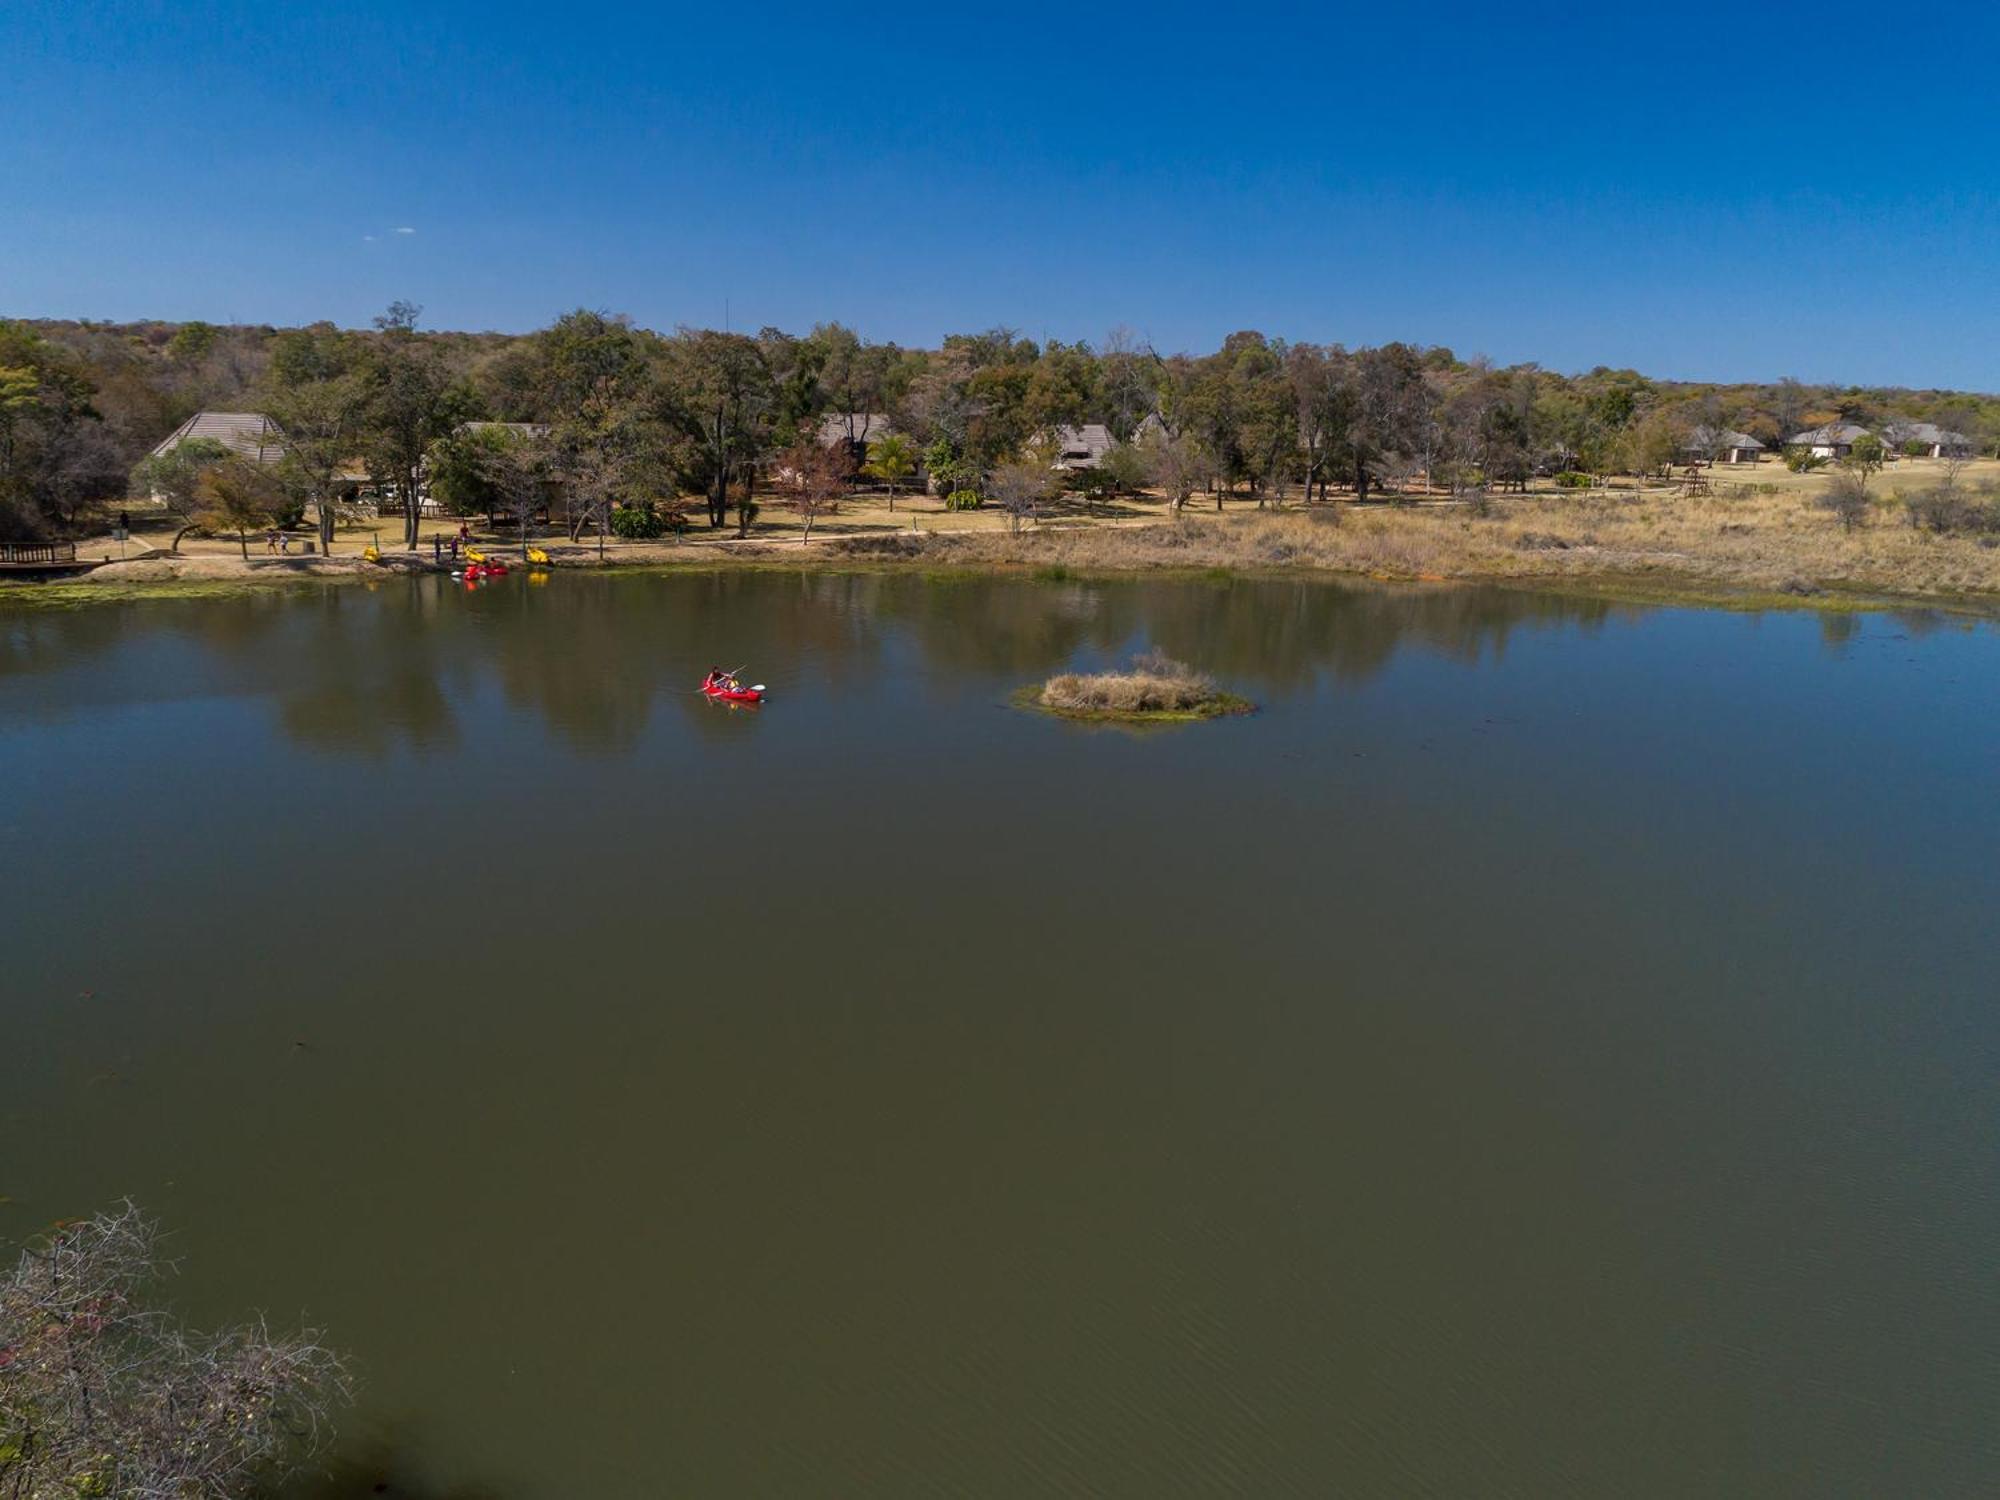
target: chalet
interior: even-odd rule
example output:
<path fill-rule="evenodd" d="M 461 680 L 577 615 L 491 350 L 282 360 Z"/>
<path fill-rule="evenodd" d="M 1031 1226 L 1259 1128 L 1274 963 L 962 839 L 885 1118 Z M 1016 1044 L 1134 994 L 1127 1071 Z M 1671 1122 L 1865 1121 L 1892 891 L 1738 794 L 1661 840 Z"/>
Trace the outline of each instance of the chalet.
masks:
<path fill-rule="evenodd" d="M 1969 458 L 1974 446 L 1965 434 L 1943 428 L 1935 423 L 1900 421 L 1886 425 L 1882 435 L 1892 452 L 1903 453 L 1921 451 L 1921 455 L 1933 458 Z"/>
<path fill-rule="evenodd" d="M 283 453 L 282 435 L 276 424 L 262 413 L 203 411 L 191 416 L 152 450 L 153 457 L 164 457 L 186 442 L 199 439 L 214 440 L 239 455 L 264 464 L 276 463 Z"/>
<path fill-rule="evenodd" d="M 1683 461 L 1692 463 L 1719 462 L 1731 464 L 1755 464 L 1764 452 L 1764 445 L 1752 435 L 1738 431 L 1700 426 L 1690 432 L 1682 450 Z"/>
<path fill-rule="evenodd" d="M 815 437 L 822 447 L 830 447 L 838 443 L 848 444 L 856 466 L 867 461 L 867 445 L 890 434 L 895 430 L 888 415 L 880 413 L 853 412 L 849 413 L 827 413 L 822 417 Z"/>
<path fill-rule="evenodd" d="M 1793 435 L 1786 439 L 1786 447 L 1806 448 L 1814 457 L 1841 460 L 1849 455 L 1856 440 L 1869 435 L 1868 429 L 1852 423 L 1833 423 Z"/>
<path fill-rule="evenodd" d="M 1093 423 L 1080 426 L 1065 426 L 1057 428 L 1054 434 L 1058 455 L 1054 467 L 1059 470 L 1068 471 L 1097 467 L 1115 443 L 1107 425 Z"/>

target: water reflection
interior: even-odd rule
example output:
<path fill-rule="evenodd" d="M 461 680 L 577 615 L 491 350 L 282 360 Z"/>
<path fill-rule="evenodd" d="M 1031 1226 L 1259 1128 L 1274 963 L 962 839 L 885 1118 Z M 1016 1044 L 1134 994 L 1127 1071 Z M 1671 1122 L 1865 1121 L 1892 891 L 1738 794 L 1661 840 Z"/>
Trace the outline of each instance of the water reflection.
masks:
<path fill-rule="evenodd" d="M 33 676 L 60 678 L 9 710 L 59 716 L 97 702 L 219 694 L 269 699 L 283 733 L 300 748 L 358 757 L 453 751 L 483 694 L 541 723 L 571 749 L 619 756 L 642 742 L 663 697 L 699 735 L 725 741 L 754 731 L 755 715 L 720 713 L 691 689 L 707 665 L 740 666 L 841 692 L 909 662 L 935 683 L 1005 686 L 1154 645 L 1261 696 L 1308 691 L 1319 682 L 1368 680 L 1413 648 L 1468 662 L 1503 659 L 1517 632 L 1598 628 L 1647 614 L 1646 606 L 1493 588 L 1413 588 L 1273 580 L 1032 581 L 867 574 L 717 572 L 683 575 L 560 575 L 537 587 L 523 576 L 471 592 L 432 578 L 393 581 L 371 589 L 288 590 L 215 601 L 176 601 L 0 615 L 0 684 Z M 1863 615 L 1825 613 L 1818 626 L 1828 650 L 1844 650 L 1865 627 Z M 1941 629 L 1948 619 L 1930 611 L 1897 611 L 1892 620 L 1912 637 Z"/>

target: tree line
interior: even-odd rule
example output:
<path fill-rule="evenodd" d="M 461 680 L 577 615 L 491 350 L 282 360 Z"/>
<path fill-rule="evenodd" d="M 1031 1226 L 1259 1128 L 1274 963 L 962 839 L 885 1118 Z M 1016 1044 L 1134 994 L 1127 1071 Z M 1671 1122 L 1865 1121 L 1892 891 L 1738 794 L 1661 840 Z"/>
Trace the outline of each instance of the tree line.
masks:
<path fill-rule="evenodd" d="M 1358 349 L 1237 332 L 1210 354 L 1163 353 L 1122 331 L 1097 344 L 1032 341 L 1007 328 L 946 337 L 935 350 L 872 342 L 833 322 L 805 334 L 646 330 L 621 317 L 579 309 L 528 335 L 422 331 L 417 307 L 397 302 L 368 328 L 0 322 L 0 541 L 75 533 L 136 483 L 243 537 L 257 516 L 313 509 L 330 537 L 336 501 L 359 474 L 402 509 L 406 543 L 416 543 L 421 490 L 461 509 L 525 514 L 559 486 L 573 533 L 649 515 L 657 501 L 691 497 L 710 525 L 747 527 L 780 474 L 783 499 L 810 521 L 861 465 L 893 488 L 923 468 L 936 490 L 1030 510 L 1049 489 L 1050 457 L 1063 431 L 1101 423 L 1114 441 L 1085 482 L 1113 490 L 1153 486 L 1183 506 L 1196 494 L 1373 498 L 1385 491 L 1522 489 L 1535 474 L 1651 473 L 1687 456 L 1695 439 L 1740 429 L 1776 451 L 1791 434 L 1828 421 L 1934 420 L 1990 451 L 2000 439 L 2000 396 L 1779 382 L 1720 386 L 1663 381 L 1608 367 L 1574 375 L 1459 358 L 1450 349 L 1398 343 Z M 164 466 L 142 464 L 153 445 L 200 409 L 264 412 L 284 432 L 283 461 L 260 471 L 200 449 Z M 884 444 L 867 417 L 886 418 L 895 441 Z"/>

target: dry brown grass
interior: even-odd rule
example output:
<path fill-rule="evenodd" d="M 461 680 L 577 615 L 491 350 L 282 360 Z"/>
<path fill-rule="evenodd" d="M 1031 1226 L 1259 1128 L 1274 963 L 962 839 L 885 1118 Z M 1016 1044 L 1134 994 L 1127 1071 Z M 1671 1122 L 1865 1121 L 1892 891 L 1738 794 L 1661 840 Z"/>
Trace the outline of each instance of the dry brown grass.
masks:
<path fill-rule="evenodd" d="M 1873 478 L 1867 520 L 1851 532 L 1815 501 L 1830 481 L 1826 473 L 1792 474 L 1777 463 L 1707 470 L 1714 494 L 1688 498 L 1677 483 L 1640 488 L 1630 479 L 1590 491 L 1553 491 L 1496 499 L 1486 517 L 1446 503 L 1260 509 L 1247 497 L 1231 496 L 1220 514 L 1201 499 L 1176 518 L 1158 497 L 1127 498 L 1112 506 L 1055 508 L 1051 523 L 1013 537 L 995 512 L 943 513 L 934 497 L 902 497 L 892 518 L 881 496 L 844 500 L 841 515 L 814 528 L 815 548 L 799 548 L 796 522 L 758 528 L 746 543 L 698 530 L 685 543 L 613 541 L 602 560 L 611 565 L 853 565 L 857 559 L 949 567 L 1139 571 L 1159 569 L 1314 570 L 1396 579 L 1514 581 L 1705 596 L 1786 594 L 1842 603 L 1863 596 L 2000 606 L 1999 536 L 1940 535 L 1912 526 L 1897 494 L 1918 495 L 1943 481 L 1954 466 L 1905 459 Z M 193 568 L 240 568 L 233 543 L 189 539 L 183 550 L 203 559 Z M 2000 462 L 1983 460 L 1955 471 L 1961 488 L 1982 490 L 2000 480 Z M 561 565 L 595 566 L 597 549 L 548 543 Z M 373 534 L 359 530 L 340 539 L 343 562 Z M 116 555 L 116 545 L 100 538 L 79 549 L 82 555 Z M 326 571 L 328 564 L 300 567 L 296 553 L 283 571 Z M 108 569 L 101 582 L 127 582 Z"/>
<path fill-rule="evenodd" d="M 1851 531 L 1812 501 L 1821 485 L 1741 498 L 1633 497 L 1617 493 L 1533 495 L 1502 501 L 1482 520 L 1457 507 L 1287 509 L 1208 518 L 1195 516 L 1153 527 L 1070 531 L 1019 538 L 941 537 L 926 541 L 923 557 L 972 565 L 1006 562 L 1084 570 L 1210 569 L 1280 570 L 1303 568 L 1412 580 L 1514 580 L 1641 585 L 1673 590 L 1875 596 L 2000 602 L 2000 549 L 1976 536 L 1937 536 L 1914 528 L 1880 479 L 1867 523 Z"/>
<path fill-rule="evenodd" d="M 1120 717 L 1206 717 L 1247 708 L 1241 701 L 1218 691 L 1212 679 L 1155 651 L 1135 658 L 1126 672 L 1090 674 L 1061 674 L 1046 681 L 1035 701 L 1043 708 L 1066 714 Z"/>

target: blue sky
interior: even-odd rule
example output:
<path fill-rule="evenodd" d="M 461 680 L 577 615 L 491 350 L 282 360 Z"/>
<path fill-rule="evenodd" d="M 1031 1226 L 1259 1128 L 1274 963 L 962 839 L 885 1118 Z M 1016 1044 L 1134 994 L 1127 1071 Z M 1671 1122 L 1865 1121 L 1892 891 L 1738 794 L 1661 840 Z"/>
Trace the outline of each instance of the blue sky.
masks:
<path fill-rule="evenodd" d="M 1899 40 L 1899 13 L 1876 6 L 1367 5 L 919 6 L 424 4 L 408 0 L 257 4 L 5 0 L 0 23 L 0 315 L 362 323 L 394 297 L 423 303 L 426 326 L 527 330 L 576 305 L 627 312 L 648 326 L 846 323 L 909 344 L 997 324 L 1071 340 L 1126 324 L 1164 349 L 1206 350 L 1238 327 L 1350 345 L 1402 338 L 1566 370 L 1607 363 L 1685 379 L 1825 379 L 2000 389 L 2000 114 L 1991 72 L 2000 25 L 1994 6 L 1928 6 Z"/>

